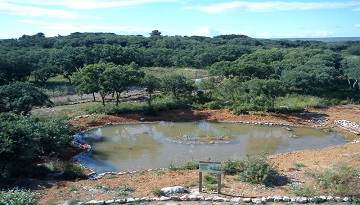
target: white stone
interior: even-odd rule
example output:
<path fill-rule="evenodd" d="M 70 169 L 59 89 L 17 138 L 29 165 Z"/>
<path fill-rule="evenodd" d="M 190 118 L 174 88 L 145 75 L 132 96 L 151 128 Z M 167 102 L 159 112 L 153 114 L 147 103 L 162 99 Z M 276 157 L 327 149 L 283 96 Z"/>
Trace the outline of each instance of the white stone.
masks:
<path fill-rule="evenodd" d="M 161 190 L 165 196 L 169 196 L 170 194 L 181 193 L 185 193 L 187 192 L 184 187 L 180 186 L 176 186 L 172 187 L 166 187 L 161 189 Z"/>
<path fill-rule="evenodd" d="M 207 197 L 203 200 L 208 201 L 213 201 L 213 197 Z"/>
<path fill-rule="evenodd" d="M 252 201 L 252 203 L 257 204 L 261 204 L 262 202 L 260 198 L 254 198 L 250 201 Z"/>
<path fill-rule="evenodd" d="M 291 198 L 287 196 L 284 196 L 283 199 L 284 202 L 290 202 L 291 200 Z"/>
<path fill-rule="evenodd" d="M 159 201 L 169 201 L 170 199 L 170 197 L 162 196 L 159 198 Z"/>
<path fill-rule="evenodd" d="M 88 202 L 85 204 L 99 205 L 103 205 L 104 203 L 104 201 L 103 201 L 92 200 Z"/>
<path fill-rule="evenodd" d="M 116 202 L 114 203 L 125 204 L 126 202 L 126 200 L 124 199 L 118 199 L 114 201 Z"/>
<path fill-rule="evenodd" d="M 133 198 L 128 198 L 125 200 L 129 203 L 130 202 L 135 202 L 135 199 Z"/>
<path fill-rule="evenodd" d="M 250 198 L 245 198 L 244 197 L 243 202 L 248 203 L 249 203 L 253 200 Z"/>
<path fill-rule="evenodd" d="M 105 201 L 105 204 L 110 204 L 115 202 L 115 200 L 109 200 Z"/>
<path fill-rule="evenodd" d="M 284 199 L 280 196 L 275 196 L 274 198 L 274 202 L 280 202 Z"/>
<path fill-rule="evenodd" d="M 308 199 L 305 197 L 298 197 L 297 199 L 296 197 L 296 202 L 299 203 L 303 203 L 304 204 L 308 202 Z"/>
<path fill-rule="evenodd" d="M 243 202 L 241 198 L 239 197 L 235 197 L 230 200 L 232 202 L 239 203 Z"/>
<path fill-rule="evenodd" d="M 177 196 L 173 195 L 175 196 L 170 196 L 170 199 L 173 201 L 180 201 L 181 200 L 179 196 Z"/>
<path fill-rule="evenodd" d="M 268 196 L 267 198 L 267 202 L 274 202 L 275 197 L 273 196 Z"/>

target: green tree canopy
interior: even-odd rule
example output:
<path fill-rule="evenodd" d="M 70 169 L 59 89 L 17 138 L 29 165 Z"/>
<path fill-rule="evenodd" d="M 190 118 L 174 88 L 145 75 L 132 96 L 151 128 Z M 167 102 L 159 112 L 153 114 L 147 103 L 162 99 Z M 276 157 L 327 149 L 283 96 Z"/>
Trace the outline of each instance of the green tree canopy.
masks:
<path fill-rule="evenodd" d="M 45 94 L 39 89 L 30 83 L 16 82 L 11 84 L 0 86 L 0 97 L 1 95 L 0 104 L 0 112 L 13 112 L 17 114 L 27 115 L 31 110 L 35 106 L 42 106 L 47 104 L 51 104 L 51 102 L 46 94 Z"/>

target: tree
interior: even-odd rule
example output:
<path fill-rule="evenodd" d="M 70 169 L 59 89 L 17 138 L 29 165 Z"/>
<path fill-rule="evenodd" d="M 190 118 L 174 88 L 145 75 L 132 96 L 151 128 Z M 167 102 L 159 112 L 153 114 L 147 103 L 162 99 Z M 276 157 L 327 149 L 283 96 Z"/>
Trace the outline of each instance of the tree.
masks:
<path fill-rule="evenodd" d="M 136 84 L 139 83 L 139 78 L 140 80 L 143 76 L 143 72 L 140 71 L 138 66 L 134 63 L 130 65 L 121 66 L 113 64 L 114 63 L 108 63 L 107 65 L 106 63 L 106 68 L 100 77 L 100 84 L 101 90 L 100 90 L 103 94 L 110 93 L 114 93 L 116 97 L 116 105 L 118 105 L 120 101 L 120 96 L 121 92 L 125 91 L 128 86 L 131 86 Z M 104 101 L 103 99 L 103 103 L 104 105 Z"/>
<path fill-rule="evenodd" d="M 145 75 L 145 76 L 142 82 L 143 86 L 145 86 L 146 90 L 146 91 L 149 95 L 148 103 L 149 107 L 151 107 L 152 95 L 157 88 L 159 88 L 160 82 L 160 80 L 154 76 L 152 75 Z"/>
<path fill-rule="evenodd" d="M 355 88 L 357 84 L 360 90 L 360 57 L 348 57 L 342 61 L 342 66 L 344 70 L 344 72 L 350 86 L 350 89 Z"/>
<path fill-rule="evenodd" d="M 74 83 L 77 84 L 77 88 L 79 93 L 81 94 L 85 94 L 92 93 L 94 102 L 96 101 L 95 97 L 95 93 L 99 92 L 101 88 L 100 85 L 100 77 L 105 70 L 107 66 L 107 64 L 103 63 L 99 63 L 95 64 L 91 64 L 86 66 L 82 68 L 77 72 L 74 73 L 72 77 Z"/>
<path fill-rule="evenodd" d="M 166 93 L 171 93 L 174 97 L 178 99 L 179 98 L 182 96 L 186 96 L 194 90 L 193 83 L 191 82 L 185 77 L 181 75 L 175 74 L 171 74 L 173 75 L 168 75 L 164 77 L 161 81 L 161 86 L 162 90 Z"/>
<path fill-rule="evenodd" d="M 37 163 L 39 160 L 40 156 L 45 156 L 51 154 L 55 156 L 61 154 L 68 143 L 71 141 L 73 132 L 70 125 L 67 121 L 58 119 L 50 119 L 42 120 L 29 116 L 24 116 L 14 115 L 7 113 L 0 113 L 0 179 L 5 178 L 16 177 L 23 174 L 27 175 L 31 175 L 34 169 L 38 168 Z"/>
<path fill-rule="evenodd" d="M 1 95 L 0 104 L 0 112 L 9 112 L 11 111 L 17 114 L 27 115 L 31 110 L 35 106 L 42 106 L 47 104 L 51 104 L 51 102 L 46 94 L 45 94 L 39 89 L 30 83 L 16 82 L 8 85 L 0 86 L 0 97 Z"/>
<path fill-rule="evenodd" d="M 161 37 L 161 32 L 158 30 L 153 30 L 150 34 L 149 32 L 150 36 L 151 37 Z"/>

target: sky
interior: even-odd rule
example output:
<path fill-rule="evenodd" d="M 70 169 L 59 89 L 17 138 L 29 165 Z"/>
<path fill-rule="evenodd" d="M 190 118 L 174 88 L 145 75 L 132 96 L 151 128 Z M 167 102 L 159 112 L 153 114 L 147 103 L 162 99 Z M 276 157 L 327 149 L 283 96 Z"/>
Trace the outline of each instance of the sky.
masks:
<path fill-rule="evenodd" d="M 25 34 L 33 35 L 42 31 L 47 37 L 68 35 L 75 32 L 108 32 L 123 35 L 141 35 L 148 36 L 151 31 L 158 30 L 164 35 L 173 36 L 177 35 L 184 36 L 190 36 L 194 35 L 211 37 L 219 35 L 232 34 L 241 34 L 256 38 L 304 38 L 327 37 L 360 37 L 360 1 L 323 0 L 287 0 L 273 1 L 257 0 L 253 1 L 215 0 L 0 0 L 0 39 L 18 38 Z"/>

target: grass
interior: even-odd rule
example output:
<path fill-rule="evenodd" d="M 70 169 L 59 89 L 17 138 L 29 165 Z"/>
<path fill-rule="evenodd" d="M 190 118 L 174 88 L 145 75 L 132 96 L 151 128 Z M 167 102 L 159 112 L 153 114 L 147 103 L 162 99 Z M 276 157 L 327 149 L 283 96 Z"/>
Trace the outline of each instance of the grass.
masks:
<path fill-rule="evenodd" d="M 173 163 L 171 161 L 171 163 L 168 167 L 168 169 L 172 171 L 179 170 L 194 170 L 199 169 L 199 163 L 195 162 L 190 162 L 191 161 L 187 162 L 187 163 L 183 165 L 177 166 Z"/>
<path fill-rule="evenodd" d="M 315 96 L 307 95 L 301 95 L 289 94 L 284 97 L 279 97 L 277 98 L 275 103 L 276 107 L 282 108 L 286 107 L 285 108 L 290 111 L 295 110 L 295 111 L 300 110 L 307 108 L 313 107 L 317 108 L 328 107 L 331 103 L 326 99 Z"/>
<path fill-rule="evenodd" d="M 132 192 L 133 194 L 134 190 L 131 186 L 127 185 L 123 185 L 125 186 L 120 187 L 117 193 L 117 196 L 122 197 L 127 197 L 131 195 Z"/>
<path fill-rule="evenodd" d="M 345 164 L 337 164 L 332 167 L 320 172 L 312 172 L 306 173 L 314 179 L 316 183 L 316 188 L 324 194 L 335 196 L 351 196 L 360 197 L 360 170 L 349 166 Z"/>
<path fill-rule="evenodd" d="M 154 188 L 152 191 L 152 192 L 155 196 L 160 197 L 164 194 L 163 193 L 160 188 Z"/>
<path fill-rule="evenodd" d="M 147 68 L 143 68 L 144 72 L 147 74 L 153 75 L 154 76 L 158 78 L 161 78 L 167 75 L 176 74 L 182 75 L 188 78 L 194 79 L 197 78 L 201 78 L 205 77 L 209 75 L 208 70 L 202 69 L 182 68 L 167 68 L 153 67 L 149 67 Z"/>
<path fill-rule="evenodd" d="M 27 190 L 19 189 L 21 190 L 14 190 L 0 191 L 0 204 L 13 205 L 26 205 L 33 204 L 36 200 L 36 199 L 39 195 L 38 193 Z"/>

